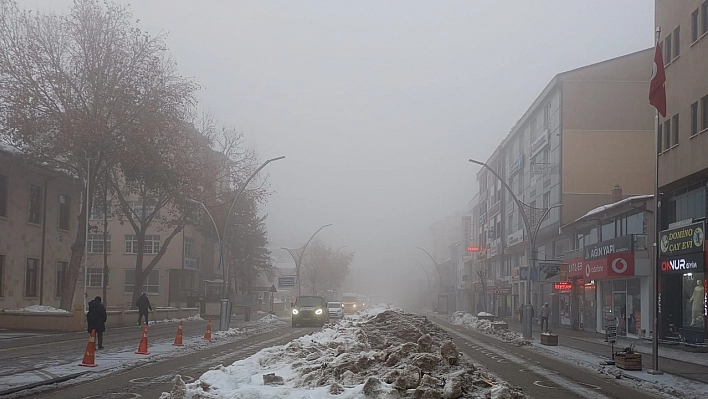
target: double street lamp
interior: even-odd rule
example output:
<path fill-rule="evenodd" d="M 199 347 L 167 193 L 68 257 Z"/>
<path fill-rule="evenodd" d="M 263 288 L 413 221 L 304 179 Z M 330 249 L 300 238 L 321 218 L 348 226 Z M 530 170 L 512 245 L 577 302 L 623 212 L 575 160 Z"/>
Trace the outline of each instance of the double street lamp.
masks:
<path fill-rule="evenodd" d="M 280 247 L 288 252 L 295 262 L 296 268 L 296 276 L 298 291 L 298 296 L 302 295 L 301 294 L 301 287 L 300 272 L 302 259 L 304 254 L 305 250 L 309 244 L 317 234 L 321 230 L 332 225 L 333 224 L 327 224 L 322 226 L 314 232 L 303 247 L 299 251 L 299 256 L 296 258 L 291 249 L 283 247 Z"/>
<path fill-rule="evenodd" d="M 218 267 L 222 269 L 223 277 L 223 294 L 224 298 L 227 298 L 228 279 L 227 271 L 223 264 L 224 241 L 225 241 L 228 224 L 233 209 L 238 199 L 242 194 L 252 179 L 263 169 L 269 164 L 269 163 L 286 158 L 284 156 L 268 159 L 253 172 L 240 187 L 236 195 L 231 202 L 229 209 L 224 221 L 224 227 L 220 235 L 215 219 L 203 202 L 188 198 L 187 201 L 199 204 L 208 215 L 214 227 L 219 245 L 219 260 Z"/>
<path fill-rule="evenodd" d="M 523 309 L 523 337 L 527 339 L 532 339 L 532 331 L 531 308 L 529 304 L 531 295 L 531 273 L 536 267 L 536 257 L 533 252 L 536 250 L 536 241 L 539 230 L 542 224 L 552 209 L 562 206 L 562 204 L 558 204 L 545 208 L 537 208 L 526 204 L 521 201 L 514 195 L 513 191 L 499 174 L 486 163 L 469 158 L 469 162 L 482 166 L 495 176 L 507 190 L 519 209 L 526 230 L 529 237 L 531 263 L 526 276 L 526 297 Z"/>

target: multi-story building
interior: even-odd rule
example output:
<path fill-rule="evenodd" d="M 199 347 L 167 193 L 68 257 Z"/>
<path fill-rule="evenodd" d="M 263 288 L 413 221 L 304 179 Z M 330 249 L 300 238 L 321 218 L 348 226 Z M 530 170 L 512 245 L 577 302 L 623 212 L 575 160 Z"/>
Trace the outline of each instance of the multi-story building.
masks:
<path fill-rule="evenodd" d="M 667 115 L 658 119 L 658 156 L 659 170 L 658 183 L 661 196 L 661 229 L 667 230 L 667 246 L 662 249 L 659 271 L 661 304 L 660 323 L 660 336 L 667 337 L 680 335 L 688 340 L 703 342 L 708 330 L 708 299 L 705 295 L 708 290 L 704 245 L 696 245 L 690 250 L 676 251 L 672 249 L 678 235 L 706 217 L 706 188 L 708 184 L 708 127 L 708 82 L 705 71 L 708 59 L 708 2 L 704 0 L 689 0 L 678 2 L 667 0 L 656 0 L 655 5 L 655 24 L 661 30 L 659 40 L 662 47 L 666 78 Z M 692 265 L 691 269 L 670 267 L 678 262 Z"/>
<path fill-rule="evenodd" d="M 60 296 L 71 254 L 71 246 L 76 237 L 81 196 L 81 183 L 60 172 L 28 163 L 15 151 L 7 147 L 0 146 L 0 309 L 16 309 L 36 305 L 59 307 Z M 81 303 L 81 293 L 76 291 L 74 303 Z"/>
<path fill-rule="evenodd" d="M 545 302 L 553 302 L 557 313 L 558 307 L 553 282 L 558 280 L 557 274 L 548 271 L 561 262 L 565 252 L 576 248 L 578 243 L 559 233 L 560 227 L 577 219 L 591 209 L 611 202 L 611 188 L 618 184 L 623 187 L 626 197 L 653 193 L 652 109 L 647 100 L 649 78 L 647 71 L 652 62 L 653 52 L 649 49 L 562 73 L 555 76 L 511 130 L 501 145 L 486 163 L 505 179 L 514 196 L 531 207 L 552 209 L 541 223 L 534 248 L 530 248 L 529 235 L 523 222 L 520 210 L 507 190 L 485 169 L 479 170 L 481 219 L 479 259 L 487 262 L 492 294 L 491 300 L 499 301 L 498 311 L 508 314 L 527 299 L 537 310 Z M 532 283 L 526 287 L 528 272 Z M 528 268 L 535 263 L 540 267 Z"/>

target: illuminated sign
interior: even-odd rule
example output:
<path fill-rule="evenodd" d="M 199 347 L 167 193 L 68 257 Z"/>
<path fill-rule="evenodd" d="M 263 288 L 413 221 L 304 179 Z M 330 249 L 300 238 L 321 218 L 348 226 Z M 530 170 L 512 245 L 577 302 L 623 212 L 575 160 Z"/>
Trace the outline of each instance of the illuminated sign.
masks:
<path fill-rule="evenodd" d="M 572 283 L 568 282 L 558 282 L 554 283 L 554 289 L 558 291 L 570 291 L 572 288 Z"/>
<path fill-rule="evenodd" d="M 705 237 L 704 236 L 705 229 L 704 222 L 702 221 L 697 223 L 693 223 L 689 225 L 672 229 L 665 230 L 660 233 L 660 251 L 662 256 L 670 256 L 702 252 L 704 248 Z"/>
<path fill-rule="evenodd" d="M 675 257 L 667 258 L 661 258 L 660 261 L 659 272 L 663 274 L 682 274 L 684 273 L 699 272 L 704 270 L 704 258 L 702 253 L 694 253 Z"/>
<path fill-rule="evenodd" d="M 541 135 L 534 140 L 530 146 L 530 153 L 529 157 L 531 158 L 535 156 L 542 149 L 548 144 L 549 132 L 550 131 L 546 130 Z"/>

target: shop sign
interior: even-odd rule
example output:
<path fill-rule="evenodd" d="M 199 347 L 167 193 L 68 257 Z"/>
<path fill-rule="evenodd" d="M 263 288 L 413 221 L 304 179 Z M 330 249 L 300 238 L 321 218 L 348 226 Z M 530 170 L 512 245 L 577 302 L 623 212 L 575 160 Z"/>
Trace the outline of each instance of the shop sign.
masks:
<path fill-rule="evenodd" d="M 523 153 L 520 153 L 519 155 L 510 166 L 508 174 L 508 176 L 511 176 L 523 168 L 524 163 L 523 160 Z"/>
<path fill-rule="evenodd" d="M 583 275 L 585 279 L 598 279 L 616 277 L 627 277 L 634 276 L 634 253 L 618 253 L 616 254 L 610 254 L 605 258 L 588 261 L 584 261 Z"/>
<path fill-rule="evenodd" d="M 186 257 L 184 259 L 184 269 L 188 270 L 192 270 L 194 271 L 198 270 L 198 261 L 196 258 Z"/>
<path fill-rule="evenodd" d="M 542 150 L 548 143 L 548 139 L 549 131 L 545 130 L 542 134 L 533 141 L 530 146 L 530 153 L 529 157 L 532 158 Z"/>
<path fill-rule="evenodd" d="M 507 240 L 508 246 L 511 246 L 521 242 L 524 240 L 524 231 L 525 230 L 521 229 L 517 231 L 509 235 L 508 234 Z"/>
<path fill-rule="evenodd" d="M 569 278 L 569 265 L 567 264 L 561 264 L 559 272 L 559 281 L 562 282 L 567 282 Z"/>
<path fill-rule="evenodd" d="M 704 258 L 703 253 L 694 253 L 671 257 L 664 257 L 660 258 L 660 266 L 659 271 L 663 274 L 680 274 L 696 272 L 702 272 L 704 269 Z"/>
<path fill-rule="evenodd" d="M 490 248 L 489 255 L 490 257 L 498 255 L 501 241 L 500 237 L 490 242 Z"/>
<path fill-rule="evenodd" d="M 660 251 L 662 256 L 671 256 L 701 252 L 704 250 L 705 237 L 704 234 L 705 230 L 704 221 L 693 223 L 689 225 L 667 230 L 660 232 Z"/>
<path fill-rule="evenodd" d="M 534 175 L 544 175 L 549 173 L 550 169 L 550 163 L 532 163 L 531 166 L 531 174 Z"/>
<path fill-rule="evenodd" d="M 568 264 L 568 277 L 572 279 L 573 278 L 580 278 L 584 277 L 583 266 L 584 268 L 584 260 L 581 256 L 580 258 L 573 258 L 564 261 Z"/>
<path fill-rule="evenodd" d="M 704 279 L 704 316 L 708 316 L 708 279 Z M 708 330 L 708 326 L 706 326 L 707 328 Z"/>
<path fill-rule="evenodd" d="M 605 258 L 608 254 L 617 253 L 625 253 L 633 251 L 633 234 L 624 236 L 587 246 L 584 252 L 584 260 L 591 260 Z"/>
<path fill-rule="evenodd" d="M 572 283 L 568 282 L 558 282 L 554 283 L 554 289 L 557 291 L 570 291 L 572 288 Z"/>

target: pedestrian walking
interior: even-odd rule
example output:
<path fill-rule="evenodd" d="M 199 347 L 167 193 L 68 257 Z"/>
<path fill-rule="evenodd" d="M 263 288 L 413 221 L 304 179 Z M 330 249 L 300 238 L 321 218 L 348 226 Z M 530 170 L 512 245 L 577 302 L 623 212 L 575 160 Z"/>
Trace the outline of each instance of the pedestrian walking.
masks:
<path fill-rule="evenodd" d="M 526 306 L 528 307 L 528 314 L 530 323 L 532 328 L 535 315 L 535 310 L 532 304 L 531 303 L 529 300 Z"/>
<path fill-rule="evenodd" d="M 546 302 L 541 309 L 540 313 L 541 319 L 541 332 L 548 331 L 549 328 L 548 323 L 550 312 L 550 310 L 548 302 Z M 545 331 L 544 328 L 544 321 L 545 323 Z"/>
<path fill-rule="evenodd" d="M 102 299 L 100 296 L 96 296 L 93 300 L 88 303 L 88 311 L 86 317 L 88 326 L 87 328 L 89 335 L 94 329 L 97 337 L 97 349 L 103 349 L 103 334 L 105 331 L 105 324 L 107 320 L 107 315 L 105 307 L 102 303 Z"/>
<path fill-rule="evenodd" d="M 145 324 L 148 325 L 148 310 L 152 311 L 151 305 L 146 293 L 142 293 L 142 294 L 137 301 L 136 305 L 139 311 L 139 316 L 138 325 L 140 325 L 144 315 L 145 320 Z"/>

